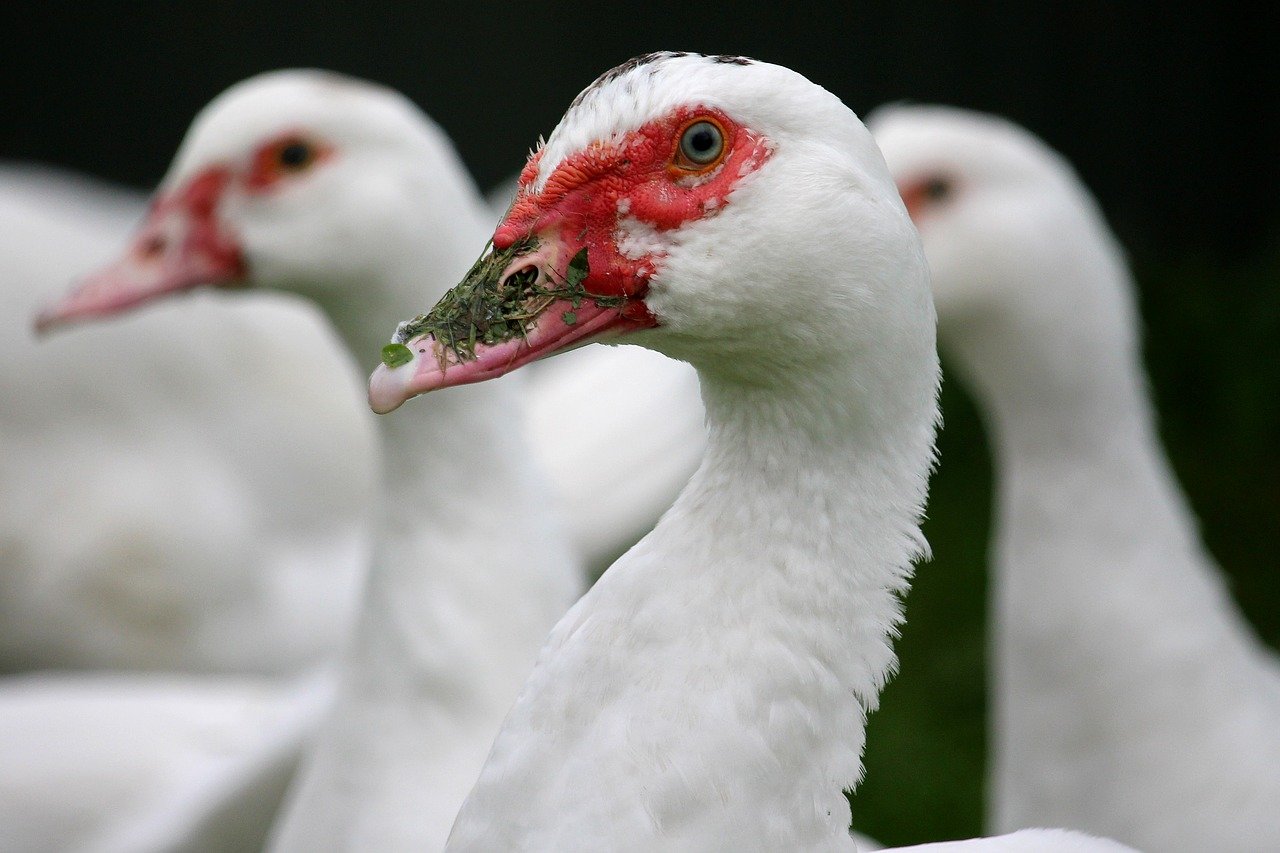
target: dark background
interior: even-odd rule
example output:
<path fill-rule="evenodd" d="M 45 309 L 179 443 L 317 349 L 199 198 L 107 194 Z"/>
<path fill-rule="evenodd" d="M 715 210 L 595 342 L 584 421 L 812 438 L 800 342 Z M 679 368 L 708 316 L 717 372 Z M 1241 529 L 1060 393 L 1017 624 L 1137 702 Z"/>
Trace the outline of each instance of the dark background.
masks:
<path fill-rule="evenodd" d="M 1074 162 L 1132 255 L 1146 324 L 1147 353 L 1165 441 L 1213 549 L 1250 618 L 1273 647 L 1280 641 L 1280 580 L 1273 542 L 1280 512 L 1280 216 L 1280 77 L 1275 10 L 1212 5 L 1020 2 L 974 11 L 956 3 L 736 3 L 719 7 L 690 0 L 617 7 L 546 0 L 524 3 L 261 2 L 6 5 L 0 13 L 0 158 L 38 160 L 146 189 L 159 180 L 194 113 L 223 88 L 258 71 L 289 66 L 323 66 L 381 82 L 404 91 L 449 131 L 483 189 L 513 174 L 539 133 L 548 133 L 572 97 L 602 71 L 638 53 L 661 49 L 744 54 L 793 67 L 834 92 L 860 113 L 891 100 L 943 102 L 1000 113 L 1034 130 Z M 856 824 L 886 843 L 902 843 L 974 835 L 980 831 L 984 746 L 984 589 L 990 474 L 981 428 L 963 391 L 949 382 L 944 398 L 947 422 L 927 526 L 937 557 L 919 571 L 902 643 L 902 675 L 891 684 L 870 728 L 866 780 L 855 799 Z"/>

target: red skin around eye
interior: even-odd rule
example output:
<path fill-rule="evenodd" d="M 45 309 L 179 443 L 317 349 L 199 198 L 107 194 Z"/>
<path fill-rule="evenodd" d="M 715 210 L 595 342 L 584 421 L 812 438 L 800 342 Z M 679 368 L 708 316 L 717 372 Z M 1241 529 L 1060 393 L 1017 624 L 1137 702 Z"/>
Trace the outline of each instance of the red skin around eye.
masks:
<path fill-rule="evenodd" d="M 232 286 L 244 282 L 246 268 L 237 240 L 221 226 L 216 215 L 220 200 L 233 179 L 231 171 L 221 166 L 201 170 L 182 185 L 156 195 L 127 252 L 111 263 L 81 279 L 70 293 L 41 311 L 36 320 L 37 329 L 45 330 L 70 322 L 113 315 L 158 298 L 201 285 Z"/>
<path fill-rule="evenodd" d="M 213 168 L 198 174 L 174 197 L 161 200 L 159 205 L 172 204 L 184 208 L 193 220 L 201 220 L 213 215 L 220 200 L 223 191 L 231 176 L 226 169 Z"/>
<path fill-rule="evenodd" d="M 925 189 L 926 182 L 922 180 L 900 182 L 899 191 L 911 220 L 918 222 L 927 204 L 927 195 Z"/>
<path fill-rule="evenodd" d="M 181 184 L 158 192 L 132 241 L 128 253 L 97 272 L 85 277 L 70 294 L 40 312 L 35 323 L 41 330 L 82 319 L 115 314 L 154 299 L 202 285 L 231 286 L 242 284 L 247 276 L 247 266 L 236 234 L 218 216 L 218 209 L 228 191 L 234 189 L 256 194 L 274 191 L 285 179 L 299 177 L 333 154 L 333 150 L 297 131 L 281 134 L 258 147 L 246 165 L 219 163 L 197 172 Z M 303 140 L 312 146 L 312 158 L 295 169 L 280 163 L 280 154 L 285 146 Z"/>
<path fill-rule="evenodd" d="M 265 192 L 276 187 L 281 180 L 295 173 L 281 164 L 278 158 L 282 150 L 289 145 L 298 142 L 304 142 L 310 145 L 314 152 L 314 158 L 307 168 L 313 168 L 318 163 L 333 156 L 333 148 L 318 142 L 302 131 L 288 131 L 278 135 L 259 146 L 253 154 L 249 171 L 244 180 L 244 186 L 250 193 Z"/>
<path fill-rule="evenodd" d="M 917 225 L 939 204 L 938 200 L 931 196 L 931 186 L 939 180 L 943 180 L 950 184 L 955 184 L 954 180 L 935 174 L 908 177 L 898 181 L 899 192 L 910 217 Z"/>
<path fill-rule="evenodd" d="M 660 259 L 646 256 L 633 258 L 622 255 L 615 244 L 615 234 L 622 219 L 638 220 L 661 232 L 677 228 L 693 220 L 714 216 L 740 181 L 766 161 L 771 150 L 765 139 L 737 124 L 717 110 L 683 107 L 614 141 L 594 143 L 560 163 L 537 195 L 531 192 L 542 151 L 528 162 L 520 177 L 520 195 L 494 235 L 494 245 L 501 250 L 532 233 L 556 239 L 575 253 L 584 244 L 588 249 L 589 275 L 583 284 L 588 293 L 607 296 L 642 297 Z M 703 172 L 684 170 L 672 165 L 681 133 L 694 119 L 712 117 L 724 131 L 726 152 L 719 163 Z M 630 304 L 643 309 L 639 301 Z"/>
<path fill-rule="evenodd" d="M 518 194 L 525 192 L 533 184 L 536 179 L 540 162 L 544 153 L 544 149 L 540 149 L 532 154 L 521 171 L 517 182 Z"/>

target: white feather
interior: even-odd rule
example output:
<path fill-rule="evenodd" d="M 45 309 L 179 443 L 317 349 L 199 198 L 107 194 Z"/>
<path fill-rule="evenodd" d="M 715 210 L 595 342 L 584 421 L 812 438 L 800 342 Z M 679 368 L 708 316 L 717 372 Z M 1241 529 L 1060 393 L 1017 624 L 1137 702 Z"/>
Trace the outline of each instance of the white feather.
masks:
<path fill-rule="evenodd" d="M 60 173 L 11 165 L 0 176 L 0 382 L 6 404 L 0 412 L 0 554 L 7 569 L 0 576 L 0 668 L 65 667 L 287 673 L 334 653 L 354 617 L 353 594 L 364 559 L 368 505 L 374 474 L 372 431 L 345 358 L 318 314 L 295 300 L 261 296 L 234 304 L 213 297 L 156 307 L 118 324 L 37 340 L 30 328 L 36 306 L 109 257 L 143 209 L 140 197 Z M 317 465 L 335 445 L 348 448 L 342 457 Z"/>

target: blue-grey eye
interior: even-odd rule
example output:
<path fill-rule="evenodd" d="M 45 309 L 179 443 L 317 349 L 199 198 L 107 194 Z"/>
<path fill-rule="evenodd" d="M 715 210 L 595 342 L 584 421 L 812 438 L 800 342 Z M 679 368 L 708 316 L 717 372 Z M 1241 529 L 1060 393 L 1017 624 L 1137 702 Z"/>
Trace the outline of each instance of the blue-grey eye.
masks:
<path fill-rule="evenodd" d="M 719 127 L 708 121 L 697 121 L 685 129 L 680 140 L 680 153 L 693 164 L 702 165 L 710 164 L 720 157 L 724 144 L 723 135 Z"/>

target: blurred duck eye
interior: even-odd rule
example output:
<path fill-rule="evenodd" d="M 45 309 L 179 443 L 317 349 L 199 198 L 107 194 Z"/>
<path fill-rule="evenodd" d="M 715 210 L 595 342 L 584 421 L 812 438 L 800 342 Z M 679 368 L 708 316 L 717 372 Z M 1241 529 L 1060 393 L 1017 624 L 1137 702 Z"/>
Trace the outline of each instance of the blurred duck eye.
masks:
<path fill-rule="evenodd" d="M 326 157 L 330 149 L 315 140 L 294 134 L 267 143 L 257 150 L 247 182 L 249 189 L 259 191 L 271 188 L 281 180 L 305 173 Z"/>
<path fill-rule="evenodd" d="M 904 181 L 901 187 L 901 194 L 908 213 L 917 223 L 939 207 L 952 204 L 960 189 L 955 178 L 949 175 L 940 173 L 923 174 L 917 178 Z"/>
<path fill-rule="evenodd" d="M 948 198 L 952 193 L 953 189 L 951 181 L 944 177 L 938 176 L 934 176 L 927 180 L 923 186 L 923 193 L 926 198 L 931 201 L 942 201 Z"/>
<path fill-rule="evenodd" d="M 276 160 L 283 170 L 294 172 L 302 171 L 312 165 L 317 158 L 317 152 L 314 145 L 306 140 L 297 139 L 284 143 L 278 149 Z"/>
<path fill-rule="evenodd" d="M 690 171 L 705 171 L 718 163 L 724 152 L 724 133 L 717 123 L 706 119 L 700 119 L 688 125 L 681 134 L 674 162 L 677 167 Z"/>

